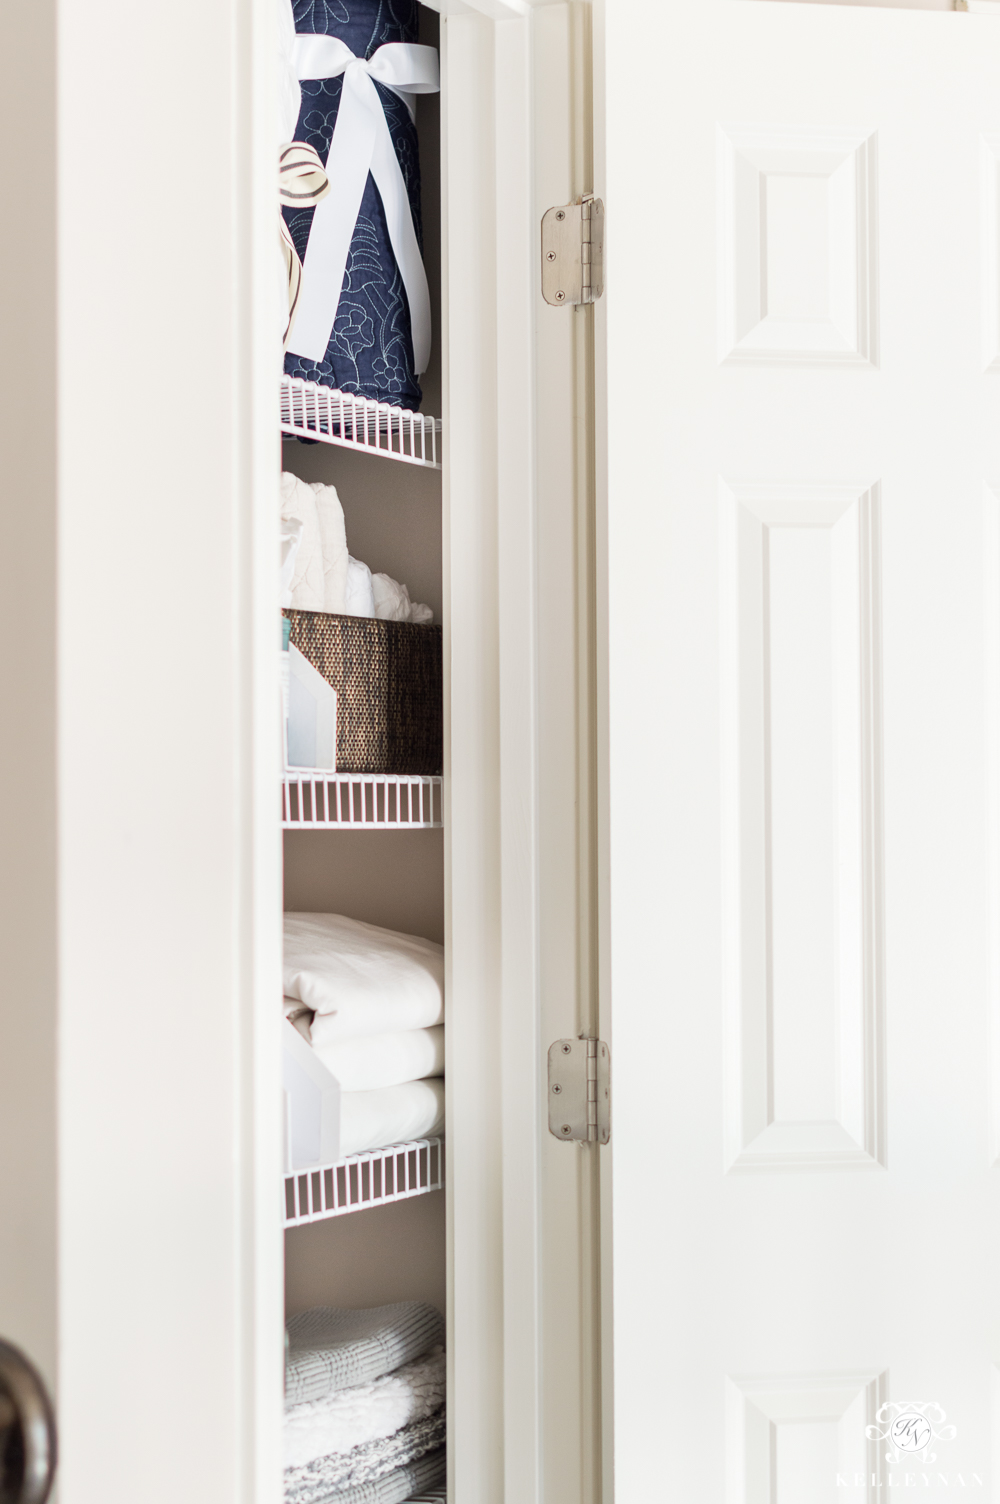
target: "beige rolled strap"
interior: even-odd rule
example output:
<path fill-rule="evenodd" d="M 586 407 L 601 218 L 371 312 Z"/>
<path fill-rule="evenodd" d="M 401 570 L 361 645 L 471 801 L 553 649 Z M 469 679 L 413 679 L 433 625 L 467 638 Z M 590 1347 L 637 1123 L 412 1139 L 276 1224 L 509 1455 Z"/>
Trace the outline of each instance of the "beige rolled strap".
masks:
<path fill-rule="evenodd" d="M 282 146 L 279 156 L 279 200 L 281 205 L 300 208 L 314 206 L 327 196 L 330 190 L 330 183 L 322 161 L 314 148 L 306 143 L 295 142 Z M 283 215 L 279 212 L 280 241 L 287 274 L 288 298 L 288 318 L 283 337 L 283 347 L 287 349 L 298 306 L 302 282 L 302 265 Z"/>

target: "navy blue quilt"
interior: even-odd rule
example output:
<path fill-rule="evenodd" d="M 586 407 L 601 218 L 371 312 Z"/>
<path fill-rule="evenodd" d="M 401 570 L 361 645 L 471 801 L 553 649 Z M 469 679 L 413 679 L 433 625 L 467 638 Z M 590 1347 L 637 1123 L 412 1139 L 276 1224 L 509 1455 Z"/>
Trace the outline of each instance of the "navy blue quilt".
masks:
<path fill-rule="evenodd" d="M 351 245 L 338 313 L 325 358 L 320 364 L 290 352 L 285 357 L 285 373 L 414 411 L 419 408 L 422 394 L 415 372 L 407 298 L 391 244 L 379 193 L 370 174 Z M 298 34 L 325 34 L 341 38 L 355 55 L 367 59 L 383 44 L 418 41 L 417 0 L 292 0 Z M 302 82 L 302 106 L 294 139 L 311 144 L 326 162 L 339 108 L 342 78 Z M 404 101 L 376 82 L 410 200 L 417 236 L 422 244 L 417 132 Z M 282 210 L 300 258 L 304 260 L 314 208 Z"/>

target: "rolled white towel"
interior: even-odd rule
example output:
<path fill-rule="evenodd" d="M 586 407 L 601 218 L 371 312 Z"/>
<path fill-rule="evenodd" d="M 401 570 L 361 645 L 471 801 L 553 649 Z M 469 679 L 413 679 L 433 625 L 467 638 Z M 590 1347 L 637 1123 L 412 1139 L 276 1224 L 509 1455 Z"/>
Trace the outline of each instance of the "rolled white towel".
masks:
<path fill-rule="evenodd" d="M 368 1091 L 343 1092 L 341 1096 L 341 1155 L 345 1156 L 402 1142 L 439 1135 L 444 1128 L 444 1082 L 439 1077 Z"/>
<path fill-rule="evenodd" d="M 434 615 L 428 606 L 411 602 L 407 585 L 397 582 L 383 572 L 372 576 L 375 615 L 378 619 L 401 622 L 430 623 Z"/>
<path fill-rule="evenodd" d="M 375 606 L 371 571 L 364 563 L 349 556 L 347 567 L 344 614 L 360 617 L 375 617 Z"/>
<path fill-rule="evenodd" d="M 284 917 L 284 991 L 286 998 L 296 999 L 316 1013 L 311 1029 L 312 1043 L 317 1047 L 347 1039 L 433 1027 L 443 1022 L 444 998 L 444 947 L 419 937 L 401 934 L 339 915 L 312 913 L 286 913 Z"/>
<path fill-rule="evenodd" d="M 444 1070 L 444 1027 L 440 1025 L 432 1028 L 380 1034 L 314 1046 L 315 1053 L 336 1078 L 344 1092 L 371 1091 L 442 1075 Z"/>
<path fill-rule="evenodd" d="M 283 1010 L 285 1018 L 291 1023 L 307 1042 L 311 1043 L 310 1028 L 313 1016 L 312 1010 L 308 1008 L 299 1000 L 285 997 L 283 1001 Z"/>
<path fill-rule="evenodd" d="M 372 576 L 372 580 L 376 617 L 383 620 L 409 622 L 411 605 L 408 589 L 405 585 L 400 584 L 384 573 L 379 573 Z"/>

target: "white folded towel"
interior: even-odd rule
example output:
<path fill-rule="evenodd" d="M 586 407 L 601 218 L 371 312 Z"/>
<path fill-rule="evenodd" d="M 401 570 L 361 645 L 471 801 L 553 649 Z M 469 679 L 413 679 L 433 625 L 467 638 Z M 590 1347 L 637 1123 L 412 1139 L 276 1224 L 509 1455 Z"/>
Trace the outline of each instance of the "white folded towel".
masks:
<path fill-rule="evenodd" d="M 440 1025 L 431 1028 L 373 1035 L 314 1046 L 315 1053 L 337 1079 L 343 1091 L 370 1091 L 442 1075 L 444 1070 L 444 1027 Z"/>
<path fill-rule="evenodd" d="M 439 1409 L 445 1403 L 446 1361 L 442 1348 L 371 1382 L 340 1390 L 325 1399 L 289 1407 L 284 1416 L 284 1467 L 303 1466 L 321 1457 L 349 1452 L 364 1443 L 388 1436 Z"/>
<path fill-rule="evenodd" d="M 335 487 L 316 483 L 306 483 L 286 471 L 281 477 L 281 516 L 284 532 L 297 520 L 302 526 L 302 533 L 295 559 L 291 585 L 291 604 L 292 609 L 344 613 L 347 584 L 348 556 L 343 510 Z"/>
<path fill-rule="evenodd" d="M 341 1096 L 341 1155 L 345 1156 L 394 1144 L 439 1135 L 444 1128 L 444 1082 L 439 1077 L 368 1091 L 343 1092 Z"/>
<path fill-rule="evenodd" d="M 299 534 L 291 580 L 286 585 L 285 601 L 298 609 L 321 610 L 323 597 L 323 564 L 318 515 L 314 492 L 294 475 L 286 472 L 281 475 L 280 488 L 282 533 L 287 538 L 298 524 Z"/>
<path fill-rule="evenodd" d="M 284 992 L 287 999 L 296 999 L 316 1012 L 310 1031 L 315 1047 L 347 1039 L 432 1027 L 443 1022 L 444 953 L 442 945 L 337 915 L 310 913 L 286 913 L 284 917 Z"/>
<path fill-rule="evenodd" d="M 348 560 L 343 614 L 370 618 L 375 616 L 375 605 L 373 589 L 373 577 L 367 565 L 349 556 Z"/>

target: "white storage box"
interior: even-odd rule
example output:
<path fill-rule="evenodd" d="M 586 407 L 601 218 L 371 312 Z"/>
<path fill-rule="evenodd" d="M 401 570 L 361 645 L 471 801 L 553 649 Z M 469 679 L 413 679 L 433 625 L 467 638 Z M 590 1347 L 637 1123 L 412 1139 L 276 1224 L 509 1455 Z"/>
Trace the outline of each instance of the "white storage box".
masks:
<path fill-rule="evenodd" d="M 334 1163 L 340 1158 L 340 1085 L 296 1028 L 286 1018 L 283 1025 L 283 1073 L 286 1129 L 285 1160 L 286 1173 Z"/>
<path fill-rule="evenodd" d="M 282 680 L 285 733 L 285 768 L 336 772 L 337 714 L 337 695 L 333 687 L 294 646 L 282 654 Z"/>

